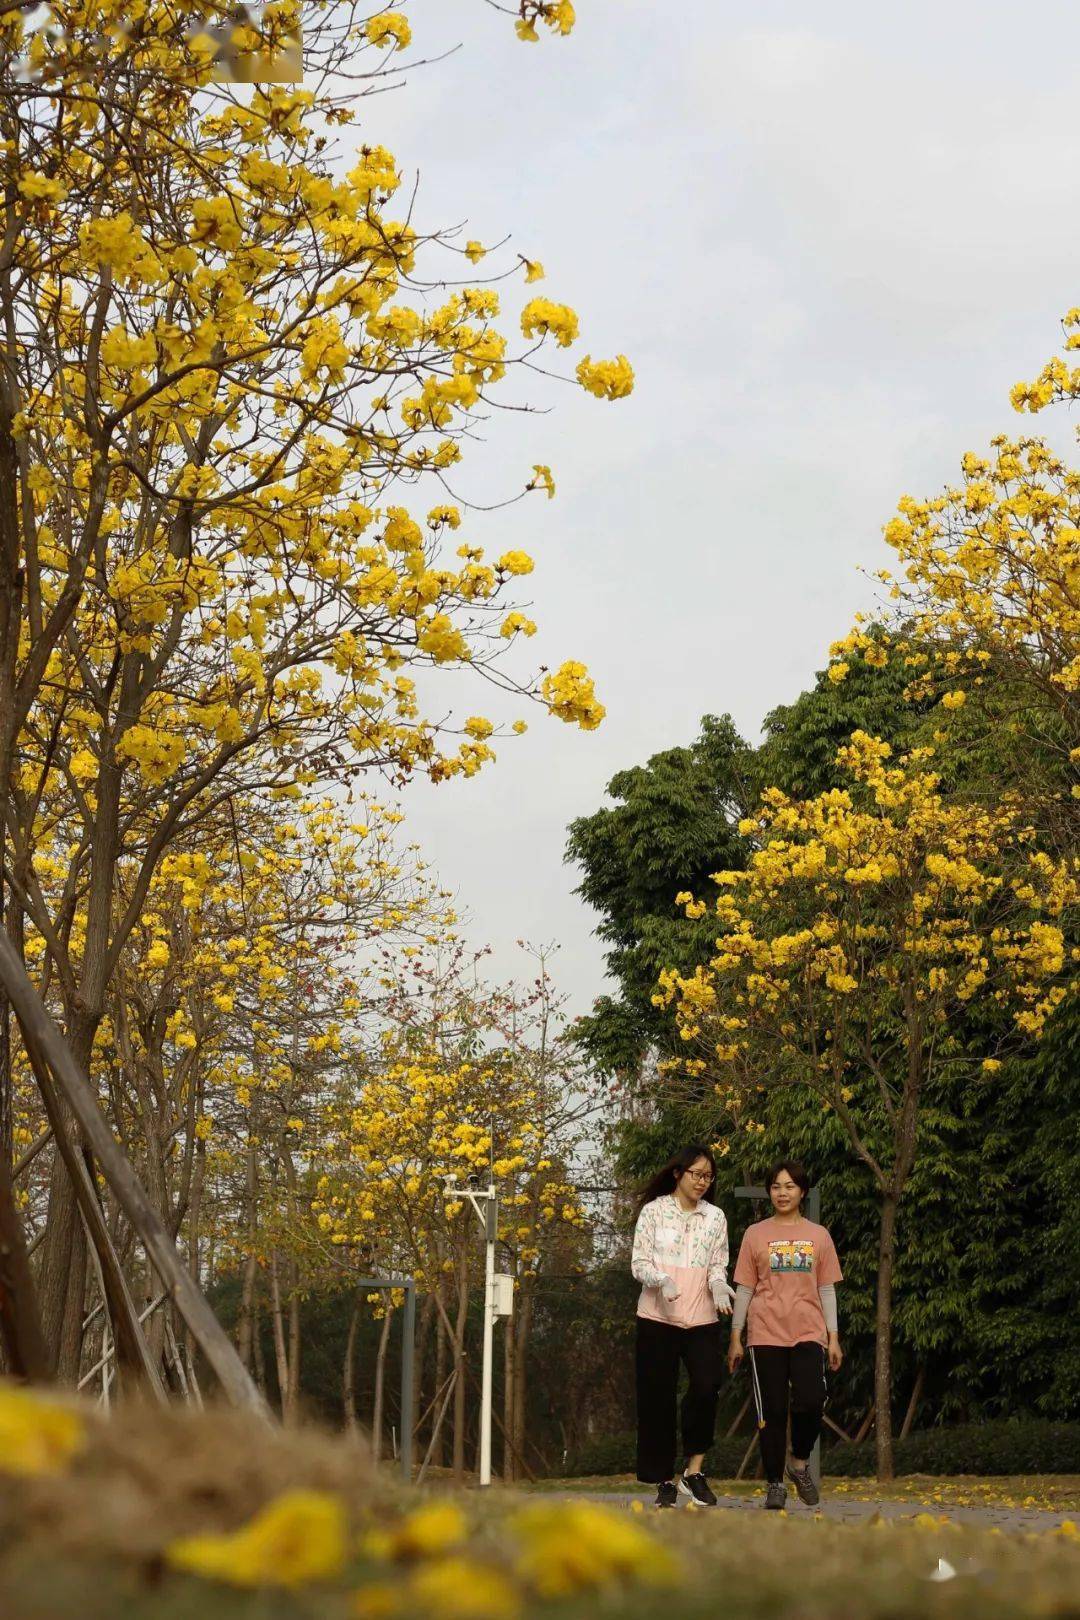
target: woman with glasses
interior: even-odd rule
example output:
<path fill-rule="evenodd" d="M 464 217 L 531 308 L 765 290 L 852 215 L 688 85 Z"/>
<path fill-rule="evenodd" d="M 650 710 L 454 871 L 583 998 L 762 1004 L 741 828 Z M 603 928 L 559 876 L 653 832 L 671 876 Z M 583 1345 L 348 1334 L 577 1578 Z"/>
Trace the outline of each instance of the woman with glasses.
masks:
<path fill-rule="evenodd" d="M 631 1274 L 643 1285 L 637 1308 L 636 1372 L 638 1428 L 637 1478 L 658 1485 L 657 1508 L 675 1507 L 681 1495 L 689 1505 L 715 1506 L 716 1500 L 704 1474 L 704 1455 L 713 1442 L 722 1349 L 718 1316 L 731 1314 L 732 1291 L 727 1283 L 728 1239 L 726 1217 L 714 1204 L 715 1159 L 708 1149 L 694 1143 L 673 1156 L 642 1191 L 633 1243 Z M 676 1483 L 676 1400 L 680 1365 L 686 1365 L 689 1382 L 680 1410 L 684 1465 Z"/>

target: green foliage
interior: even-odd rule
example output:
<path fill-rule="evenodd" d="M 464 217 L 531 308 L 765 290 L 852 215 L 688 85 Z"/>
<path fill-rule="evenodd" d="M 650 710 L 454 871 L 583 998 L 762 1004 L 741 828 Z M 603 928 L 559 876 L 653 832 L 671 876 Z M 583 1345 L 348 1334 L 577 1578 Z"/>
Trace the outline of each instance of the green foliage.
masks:
<path fill-rule="evenodd" d="M 767 786 L 778 787 L 793 798 L 812 798 L 839 784 L 841 775 L 836 766 L 836 752 L 858 729 L 887 740 L 898 753 L 922 740 L 926 710 L 905 701 L 904 690 L 911 674 L 897 658 L 880 668 L 867 664 L 861 655 L 853 654 L 847 679 L 837 685 L 820 672 L 814 686 L 789 705 L 778 706 L 767 716 L 763 726 L 764 738 L 750 765 L 749 776 L 756 800 Z"/>
<path fill-rule="evenodd" d="M 938 1422 L 1003 1414 L 1080 1415 L 1080 1255 L 1072 1214 L 1080 1172 L 1080 1145 L 1073 1122 L 1080 1111 L 1080 1010 L 1066 1002 L 1041 1045 L 988 1081 L 980 1071 L 993 1023 L 993 1009 L 973 1007 L 964 1026 L 950 1030 L 951 1060 L 924 1101 L 915 1169 L 900 1208 L 894 1295 L 894 1401 L 901 1415 L 920 1367 L 925 1369 L 921 1412 Z M 617 1136 L 616 1161 L 623 1173 L 639 1180 L 686 1139 L 715 1140 L 725 1126 L 707 1086 L 696 1094 L 656 1080 L 644 1056 L 672 1051 L 671 1026 L 647 1004 L 661 966 L 688 968 L 711 955 L 714 927 L 674 917 L 674 895 L 684 888 L 708 898 L 708 873 L 746 860 L 735 817 L 771 784 L 794 796 L 814 796 L 838 785 L 835 751 L 857 728 L 885 738 L 899 751 L 935 740 L 945 782 L 970 793 L 999 794 L 1021 778 L 1034 745 L 1015 710 L 992 734 L 973 704 L 953 714 L 904 700 L 909 672 L 898 658 L 879 670 L 856 654 L 844 683 L 819 676 L 813 688 L 767 716 L 763 744 L 753 753 L 737 742 L 729 723 L 706 718 L 697 744 L 655 756 L 644 768 L 620 773 L 610 785 L 621 805 L 573 823 L 568 853 L 586 872 L 580 891 L 601 913 L 600 934 L 614 943 L 608 961 L 622 993 L 599 1002 L 582 1030 L 596 1062 L 624 1072 L 628 1103 Z M 845 1268 L 840 1317 L 848 1358 L 833 1395 L 833 1414 L 856 1423 L 870 1404 L 878 1216 L 874 1187 L 837 1121 L 804 1091 L 774 1090 L 763 1107 L 764 1136 L 749 1137 L 722 1166 L 719 1193 L 740 1181 L 757 1181 L 771 1158 L 786 1152 L 804 1159 L 821 1191 L 823 1218 L 833 1231 Z M 749 1211 L 729 1207 L 734 1249 Z M 693 808 L 711 806 L 695 823 Z"/>
<path fill-rule="evenodd" d="M 1015 1474 L 1080 1474 L 1080 1424 L 1029 1420 L 1017 1422 L 988 1422 L 927 1429 L 895 1442 L 897 1474 L 1000 1476 Z M 636 1435 L 628 1430 L 594 1438 L 568 1458 L 565 1474 L 568 1478 L 634 1474 Z M 851 1478 L 872 1477 L 875 1471 L 874 1443 L 869 1440 L 853 1446 L 838 1441 L 823 1448 L 822 1469 L 825 1476 Z M 740 1432 L 737 1436 L 718 1438 L 707 1458 L 707 1470 L 715 1479 L 734 1479 L 745 1454 L 752 1432 Z M 751 1457 L 751 1478 L 757 1458 Z"/>
<path fill-rule="evenodd" d="M 676 1040 L 671 1017 L 650 1005 L 662 967 L 675 965 L 689 969 L 706 954 L 714 931 L 706 920 L 687 922 L 674 902 L 681 889 L 714 893 L 709 876 L 717 870 L 743 866 L 747 848 L 736 827 L 747 806 L 747 774 L 752 756 L 728 717 L 706 716 L 696 742 L 652 756 L 645 765 L 622 771 L 611 780 L 606 791 L 617 802 L 571 823 L 565 858 L 581 867 L 583 878 L 576 891 L 600 914 L 596 933 L 609 945 L 606 962 L 621 991 L 620 999 L 604 997 L 578 1025 L 578 1038 L 597 1065 L 608 1073 L 636 1072 L 649 1049 L 673 1051 Z"/>

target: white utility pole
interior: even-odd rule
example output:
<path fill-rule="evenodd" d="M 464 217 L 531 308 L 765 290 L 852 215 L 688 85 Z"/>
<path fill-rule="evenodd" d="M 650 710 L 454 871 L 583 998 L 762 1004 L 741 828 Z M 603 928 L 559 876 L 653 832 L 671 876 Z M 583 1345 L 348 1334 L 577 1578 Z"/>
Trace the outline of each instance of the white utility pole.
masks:
<path fill-rule="evenodd" d="M 485 1235 L 485 1277 L 479 1471 L 479 1485 L 491 1485 L 491 1452 L 493 1388 L 493 1331 L 496 1317 L 512 1315 L 513 1276 L 495 1273 L 495 1251 L 498 1229 L 498 1195 L 493 1184 L 484 1189 L 463 1187 L 448 1179 L 444 1189 L 444 1197 L 453 1201 L 467 1200 L 475 1210 Z"/>

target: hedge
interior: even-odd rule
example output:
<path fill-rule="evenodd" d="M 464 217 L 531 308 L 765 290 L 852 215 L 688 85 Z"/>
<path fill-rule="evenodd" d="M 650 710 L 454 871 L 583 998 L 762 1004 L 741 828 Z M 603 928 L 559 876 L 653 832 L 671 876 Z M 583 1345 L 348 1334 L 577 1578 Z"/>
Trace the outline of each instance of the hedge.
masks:
<path fill-rule="evenodd" d="M 1080 1423 L 1057 1423 L 1039 1420 L 1009 1420 L 923 1430 L 895 1442 L 895 1466 L 897 1474 L 962 1475 L 1080 1474 Z M 876 1466 L 873 1440 L 854 1446 L 836 1443 L 823 1455 L 823 1472 L 834 1476 L 855 1477 L 873 1476 Z"/>
<path fill-rule="evenodd" d="M 894 1442 L 896 1474 L 961 1475 L 1080 1474 L 1080 1423 L 1058 1423 L 1036 1420 L 1018 1420 L 929 1429 Z M 634 1474 L 636 1435 L 630 1430 L 594 1440 L 568 1459 L 565 1476 Z M 876 1467 L 873 1439 L 858 1445 L 835 1443 L 823 1450 L 823 1473 L 835 1477 L 873 1477 Z M 744 1431 L 732 1438 L 720 1438 L 708 1454 L 707 1467 L 714 1478 L 734 1478 L 751 1436 Z"/>

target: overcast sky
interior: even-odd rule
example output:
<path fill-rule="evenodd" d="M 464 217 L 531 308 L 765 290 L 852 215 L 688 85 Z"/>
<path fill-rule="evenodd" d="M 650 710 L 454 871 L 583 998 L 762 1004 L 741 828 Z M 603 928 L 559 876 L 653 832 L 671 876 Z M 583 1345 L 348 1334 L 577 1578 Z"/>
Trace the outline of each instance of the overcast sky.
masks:
<path fill-rule="evenodd" d="M 552 667 L 573 656 L 589 664 L 609 718 L 589 735 L 533 711 L 527 736 L 500 746 L 498 762 L 471 782 L 412 786 L 404 800 L 410 831 L 471 915 L 470 938 L 493 946 L 496 973 L 520 973 L 515 938 L 559 942 L 556 975 L 579 1012 L 604 988 L 602 952 L 562 857 L 568 822 L 601 806 L 612 773 L 695 736 L 703 713 L 728 711 L 751 740 L 768 710 L 805 689 L 874 589 L 860 571 L 889 563 L 880 533 L 901 493 L 930 494 L 955 477 L 962 452 L 1021 425 L 1007 404 L 1010 384 L 1034 373 L 1057 346 L 1061 313 L 1080 300 L 1076 79 L 1080 17 L 1059 3 L 1030 0 L 1024 12 L 994 0 L 910 0 L 900 9 L 828 1 L 579 0 L 574 36 L 526 46 L 483 0 L 413 0 L 407 9 L 423 54 L 461 43 L 448 61 L 416 71 L 403 91 L 364 102 L 361 138 L 385 143 L 420 180 L 419 215 L 425 224 L 467 222 L 467 234 L 542 259 L 549 274 L 537 291 L 577 307 L 585 353 L 630 356 L 638 377 L 633 399 L 609 405 L 555 384 L 519 392 L 551 412 L 496 420 L 462 469 L 461 492 L 485 504 L 521 488 L 535 460 L 552 464 L 559 495 L 468 520 L 467 536 L 494 551 L 522 547 L 538 561 L 527 585 L 540 632 L 527 649 Z M 458 712 L 495 714 L 477 690 Z"/>

